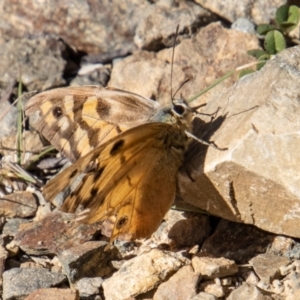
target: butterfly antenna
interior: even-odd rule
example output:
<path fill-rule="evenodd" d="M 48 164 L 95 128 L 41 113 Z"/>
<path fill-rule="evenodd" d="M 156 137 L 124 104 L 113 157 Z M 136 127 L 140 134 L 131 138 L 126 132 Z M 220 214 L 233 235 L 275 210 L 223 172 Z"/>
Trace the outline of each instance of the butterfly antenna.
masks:
<path fill-rule="evenodd" d="M 173 89 L 172 85 L 173 79 L 173 72 L 174 58 L 176 42 L 178 35 L 179 29 L 179 25 L 177 25 L 174 38 L 172 54 L 171 65 L 171 74 L 170 78 L 171 92 L 171 98 L 173 101 L 175 94 L 173 97 Z M 175 95 L 177 92 L 176 90 L 176 92 Z"/>
<path fill-rule="evenodd" d="M 181 83 L 179 87 L 174 94 L 172 99 L 174 99 L 179 90 L 183 87 L 183 85 L 187 83 L 190 79 L 188 78 L 186 79 Z"/>

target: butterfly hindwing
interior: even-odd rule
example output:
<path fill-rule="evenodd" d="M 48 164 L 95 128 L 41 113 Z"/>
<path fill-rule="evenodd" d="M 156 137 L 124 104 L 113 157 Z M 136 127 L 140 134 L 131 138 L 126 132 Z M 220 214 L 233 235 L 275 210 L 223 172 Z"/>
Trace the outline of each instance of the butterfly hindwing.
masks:
<path fill-rule="evenodd" d="M 80 159 L 73 165 L 59 174 L 44 187 L 44 194 L 48 200 L 53 200 L 55 196 L 69 188 L 80 174 L 85 174 L 76 187 L 70 193 L 63 205 L 63 210 L 69 212 L 75 212 L 78 206 L 88 210 L 85 222 L 92 223 L 108 219 L 112 216 L 116 217 L 111 239 L 119 238 L 123 240 L 132 240 L 148 236 L 156 230 L 165 214 L 170 207 L 175 197 L 177 171 L 182 162 L 186 141 L 186 137 L 183 131 L 175 125 L 164 123 L 152 123 L 138 126 L 127 131 L 99 146 Z"/>

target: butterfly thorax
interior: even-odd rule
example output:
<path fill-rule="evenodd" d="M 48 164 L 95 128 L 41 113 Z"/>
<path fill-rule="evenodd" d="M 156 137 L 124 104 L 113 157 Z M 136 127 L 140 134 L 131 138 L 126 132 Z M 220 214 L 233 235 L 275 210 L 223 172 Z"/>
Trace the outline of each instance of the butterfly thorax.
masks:
<path fill-rule="evenodd" d="M 183 159 L 183 154 L 187 148 L 188 142 L 188 138 L 185 131 L 191 131 L 191 125 L 194 114 L 193 110 L 182 100 L 178 99 L 173 101 L 173 107 L 162 110 L 159 116 L 163 122 L 172 125 L 169 131 L 162 132 L 162 138 L 164 142 L 165 149 L 171 151 L 172 155 L 180 161 L 184 160 Z"/>
<path fill-rule="evenodd" d="M 176 123 L 171 125 L 172 126 L 168 132 L 162 132 L 162 138 L 164 146 L 165 150 L 166 148 L 166 153 L 170 153 L 181 162 L 182 162 L 183 158 L 183 155 L 187 147 L 188 142 L 188 138 L 185 133 L 185 132 L 182 127 L 178 126 L 180 125 Z"/>

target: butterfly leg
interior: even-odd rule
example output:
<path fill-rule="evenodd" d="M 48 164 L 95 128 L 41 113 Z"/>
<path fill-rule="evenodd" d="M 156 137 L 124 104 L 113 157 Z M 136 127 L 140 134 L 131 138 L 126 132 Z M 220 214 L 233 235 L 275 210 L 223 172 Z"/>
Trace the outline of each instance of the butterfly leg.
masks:
<path fill-rule="evenodd" d="M 217 115 L 218 111 L 219 113 L 220 107 L 218 107 L 216 111 L 212 113 L 208 114 L 210 113 L 195 112 L 196 116 L 199 115 L 197 116 L 201 115 L 206 116 L 211 116 L 211 118 L 212 116 L 211 121 L 213 121 Z"/>
<path fill-rule="evenodd" d="M 186 130 L 185 133 L 187 136 L 193 139 L 202 144 L 215 148 L 215 149 L 223 151 L 229 149 L 227 148 L 221 148 L 216 145 L 212 142 L 207 142 L 201 139 L 200 139 L 191 133 Z"/>

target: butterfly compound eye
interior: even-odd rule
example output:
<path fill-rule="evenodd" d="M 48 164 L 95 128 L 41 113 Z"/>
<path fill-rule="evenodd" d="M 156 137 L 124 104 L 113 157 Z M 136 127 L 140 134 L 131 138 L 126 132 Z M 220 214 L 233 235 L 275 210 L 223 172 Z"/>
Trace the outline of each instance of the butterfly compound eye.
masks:
<path fill-rule="evenodd" d="M 173 110 L 176 114 L 181 116 L 185 114 L 186 110 L 185 106 L 184 106 L 180 104 L 176 105 L 174 105 L 173 108 Z"/>

